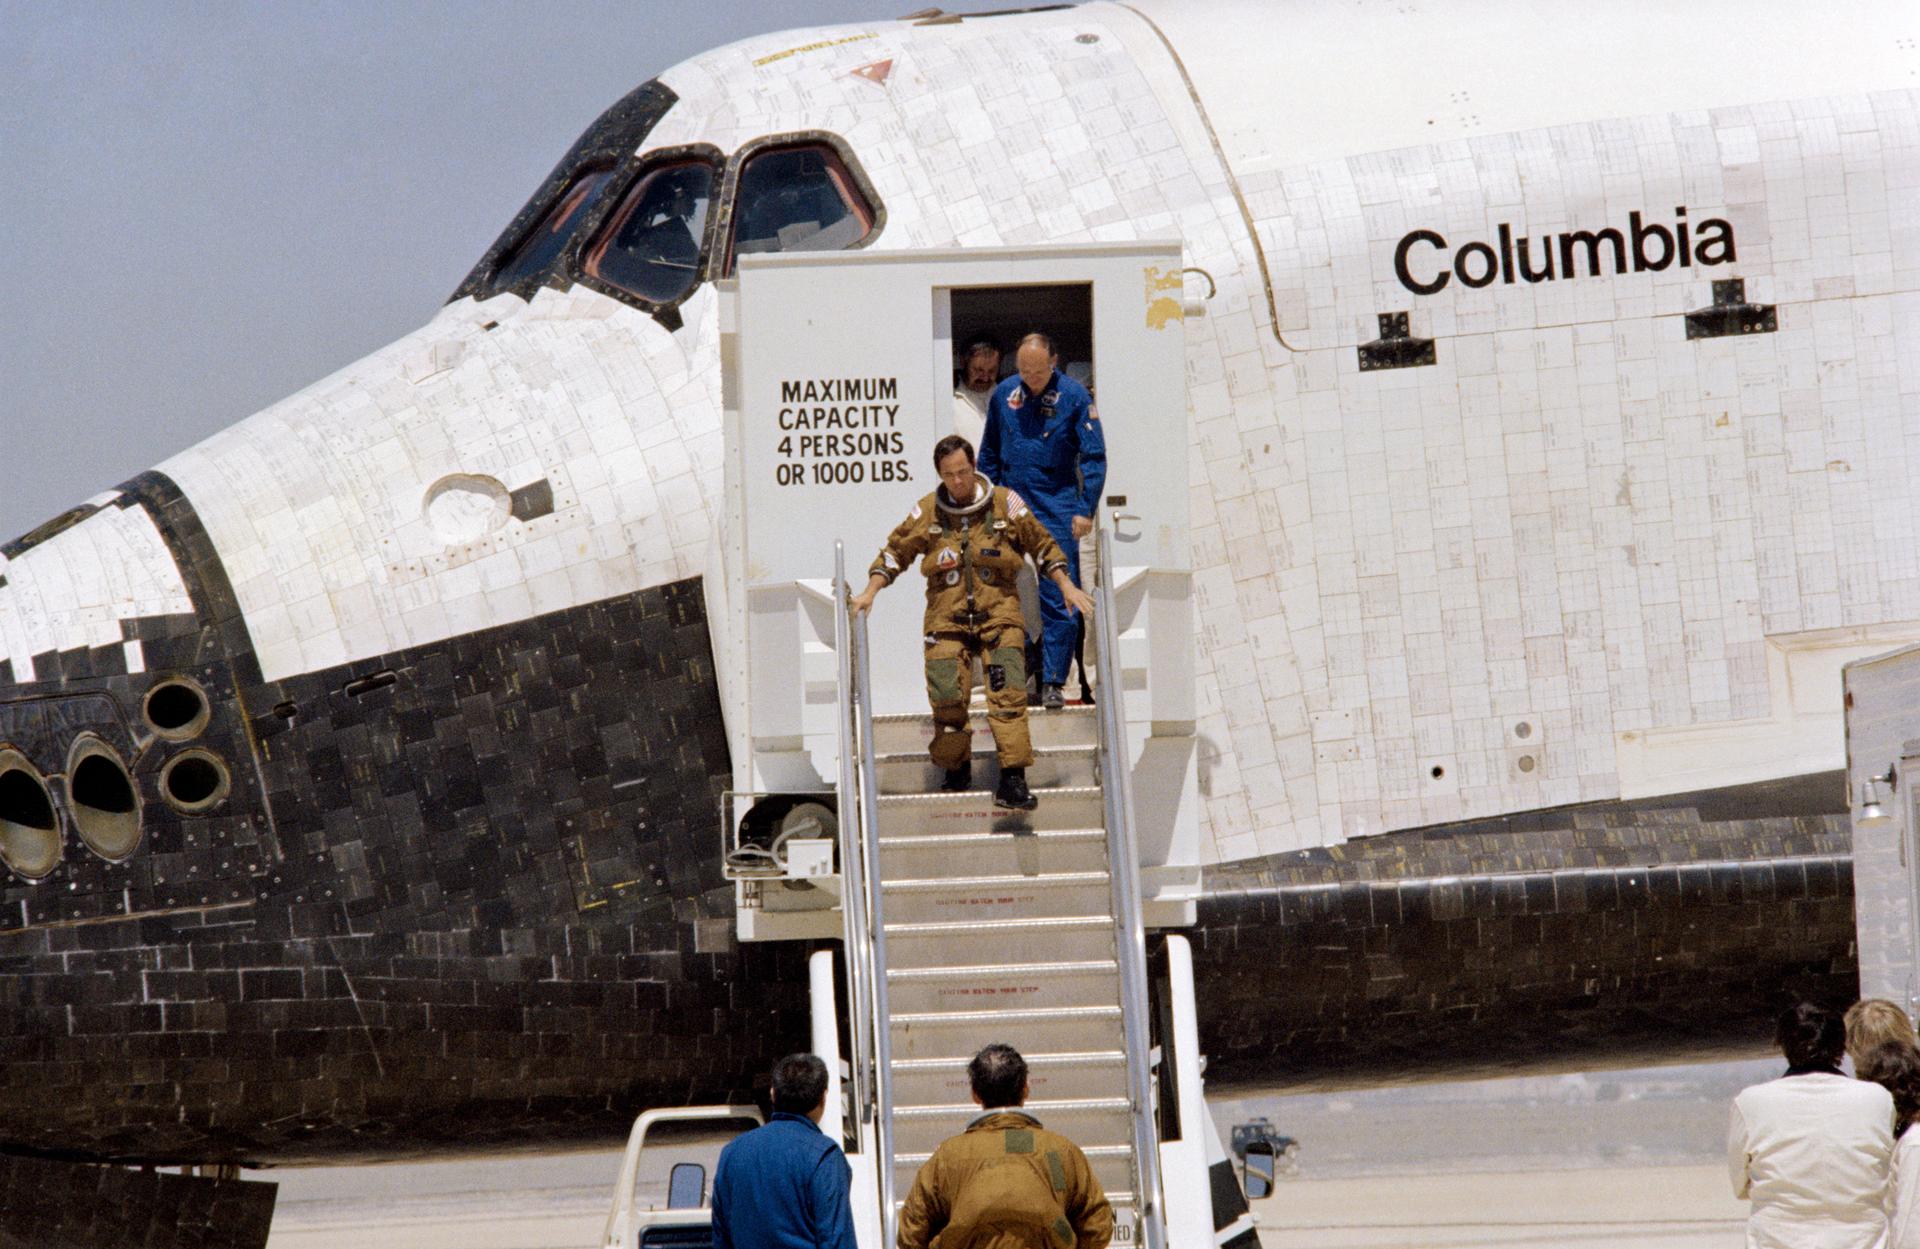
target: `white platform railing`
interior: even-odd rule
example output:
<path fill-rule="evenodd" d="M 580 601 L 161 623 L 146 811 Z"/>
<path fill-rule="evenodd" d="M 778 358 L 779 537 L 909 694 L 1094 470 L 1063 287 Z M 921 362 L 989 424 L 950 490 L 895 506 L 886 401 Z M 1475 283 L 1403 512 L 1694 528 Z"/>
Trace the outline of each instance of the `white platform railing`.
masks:
<path fill-rule="evenodd" d="M 1103 525 L 1096 530 L 1097 582 L 1093 590 L 1097 677 L 1099 682 L 1096 700 L 1100 730 L 1100 771 L 1107 837 L 1117 959 L 1121 980 L 1123 1033 L 1131 1114 L 1141 1242 L 1146 1249 L 1166 1249 L 1163 1195 L 1149 1056 L 1151 1043 L 1147 1015 L 1147 980 L 1139 853 L 1132 825 L 1131 770 L 1123 707 L 1123 687 L 1114 604 L 1110 532 Z"/>

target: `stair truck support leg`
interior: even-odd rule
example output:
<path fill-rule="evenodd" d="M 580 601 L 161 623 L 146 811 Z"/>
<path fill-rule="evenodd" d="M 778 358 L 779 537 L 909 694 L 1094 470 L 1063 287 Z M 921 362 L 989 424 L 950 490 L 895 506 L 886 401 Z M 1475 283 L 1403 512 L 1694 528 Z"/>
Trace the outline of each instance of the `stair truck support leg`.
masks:
<path fill-rule="evenodd" d="M 1162 1172 L 1165 1179 L 1168 1240 L 1170 1245 L 1216 1245 L 1220 1249 L 1257 1249 L 1258 1243 L 1245 1195 L 1222 1145 L 1205 1101 L 1199 1047 L 1191 947 L 1185 935 L 1167 935 L 1168 994 L 1171 1008 L 1171 1054 L 1161 1060 L 1175 1062 L 1182 1139 L 1161 1144 Z"/>
<path fill-rule="evenodd" d="M 812 1052 L 822 1059 L 828 1069 L 827 1105 L 819 1127 L 832 1140 L 844 1144 L 853 1137 L 856 1148 L 846 1154 L 852 1173 L 849 1198 L 858 1244 L 881 1245 L 883 1235 L 877 1196 L 877 1181 L 871 1131 L 858 1118 L 858 1107 L 851 1126 L 846 1122 L 843 1089 L 835 960 L 832 949 L 821 949 L 809 956 L 809 978 Z"/>

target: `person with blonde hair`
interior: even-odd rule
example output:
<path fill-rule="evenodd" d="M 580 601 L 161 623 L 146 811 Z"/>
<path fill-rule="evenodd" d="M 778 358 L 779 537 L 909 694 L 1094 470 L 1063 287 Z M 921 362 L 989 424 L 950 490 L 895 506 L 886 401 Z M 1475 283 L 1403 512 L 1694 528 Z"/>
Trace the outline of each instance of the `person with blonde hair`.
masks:
<path fill-rule="evenodd" d="M 1885 1042 L 1898 1041 L 1913 1047 L 1920 1044 L 1910 1018 L 1900 1006 L 1886 998 L 1871 998 L 1858 1001 L 1848 1008 L 1844 1017 L 1847 1055 L 1852 1061 L 1856 1073 L 1860 1073 L 1864 1058 Z"/>

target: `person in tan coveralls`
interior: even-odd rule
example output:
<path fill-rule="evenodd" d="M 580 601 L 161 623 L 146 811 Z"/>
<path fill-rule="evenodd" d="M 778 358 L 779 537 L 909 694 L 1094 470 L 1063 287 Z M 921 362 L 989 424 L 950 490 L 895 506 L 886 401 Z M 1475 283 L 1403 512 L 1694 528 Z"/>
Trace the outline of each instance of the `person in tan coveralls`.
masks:
<path fill-rule="evenodd" d="M 1013 1047 L 996 1043 L 981 1050 L 968 1065 L 973 1098 L 985 1111 L 960 1135 L 944 1141 L 921 1168 L 899 1215 L 896 1249 L 1105 1249 L 1113 1235 L 1112 1209 L 1082 1150 L 1064 1137 L 1047 1129 L 1019 1108 L 1028 1095 L 1026 1063 Z"/>
<path fill-rule="evenodd" d="M 947 772 L 942 790 L 970 790 L 972 748 L 968 717 L 974 659 L 982 661 L 987 682 L 988 718 L 1001 770 L 996 805 L 1026 811 L 1037 805 L 1025 782 L 1025 768 L 1034 761 L 1026 707 L 1025 636 L 1017 585 L 1019 571 L 1028 556 L 1057 584 L 1070 607 L 1090 613 L 1093 601 L 1068 578 L 1065 554 L 1017 493 L 994 485 L 975 470 L 973 445 L 956 435 L 941 439 L 934 451 L 942 486 L 923 498 L 892 532 L 873 563 L 867 587 L 850 601 L 855 614 L 869 610 L 878 591 L 891 583 L 917 558 L 928 583 L 924 618 L 926 682 L 936 730 L 929 751 L 932 761 Z"/>

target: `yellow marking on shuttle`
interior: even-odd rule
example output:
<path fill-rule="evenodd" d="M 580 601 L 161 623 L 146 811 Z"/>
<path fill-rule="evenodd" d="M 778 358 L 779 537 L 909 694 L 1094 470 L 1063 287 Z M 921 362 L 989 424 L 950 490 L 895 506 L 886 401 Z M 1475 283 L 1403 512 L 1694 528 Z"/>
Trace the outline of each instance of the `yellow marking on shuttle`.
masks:
<path fill-rule="evenodd" d="M 1143 269 L 1146 305 L 1145 314 L 1147 328 L 1161 331 L 1174 320 L 1183 320 L 1184 312 L 1178 296 L 1168 297 L 1160 292 L 1181 291 L 1185 277 L 1179 269 L 1163 270 L 1157 266 L 1148 266 Z"/>
<path fill-rule="evenodd" d="M 199 913 L 222 911 L 257 905 L 254 899 L 220 903 L 204 903 L 127 912 L 118 914 L 45 921 L 0 929 L 0 936 L 62 928 L 73 928 Z"/>
<path fill-rule="evenodd" d="M 756 68 L 800 54 L 834 47 L 870 39 L 877 38 L 877 32 L 867 32 L 829 40 L 825 40 L 798 46 L 755 59 L 750 63 Z"/>

